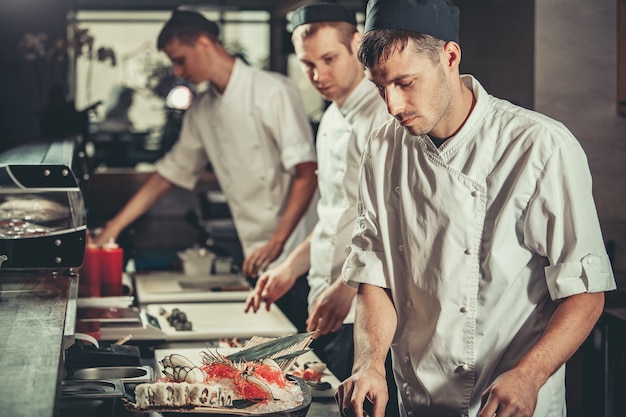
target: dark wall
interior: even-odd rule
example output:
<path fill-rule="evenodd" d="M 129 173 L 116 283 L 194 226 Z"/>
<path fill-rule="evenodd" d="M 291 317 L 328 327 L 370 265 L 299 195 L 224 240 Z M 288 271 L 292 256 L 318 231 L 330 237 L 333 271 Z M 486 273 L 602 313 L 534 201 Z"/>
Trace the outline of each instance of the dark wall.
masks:
<path fill-rule="evenodd" d="M 462 50 L 461 71 L 476 76 L 489 93 L 528 108 L 534 108 L 535 0 L 455 0 L 461 12 L 460 42 Z"/>
<path fill-rule="evenodd" d="M 52 39 L 65 37 L 68 0 L 2 0 L 0 4 L 0 152 L 19 144 L 39 139 L 38 114 L 46 103 L 48 90 L 51 84 L 65 79 L 65 70 L 58 65 L 52 65 L 44 60 L 26 62 L 19 57 L 17 45 L 25 33 L 47 33 Z"/>

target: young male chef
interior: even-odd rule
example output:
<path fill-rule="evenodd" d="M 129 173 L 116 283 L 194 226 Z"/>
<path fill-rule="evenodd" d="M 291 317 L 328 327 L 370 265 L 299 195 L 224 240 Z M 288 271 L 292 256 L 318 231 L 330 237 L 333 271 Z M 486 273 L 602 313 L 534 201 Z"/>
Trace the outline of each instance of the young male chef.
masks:
<path fill-rule="evenodd" d="M 601 233 L 593 198 L 589 168 L 582 147 L 563 125 L 542 115 L 490 96 L 473 76 L 460 75 L 459 10 L 442 0 L 369 0 L 366 13 L 365 33 L 358 56 L 394 118 L 372 134 L 364 153 L 360 183 L 359 214 L 344 272 L 346 281 L 358 288 L 353 375 L 340 385 L 336 398 L 344 415 L 362 416 L 364 402 L 373 402 L 373 417 L 383 417 L 387 393 L 384 364 L 387 350 L 391 347 L 402 416 L 543 417 L 565 416 L 565 363 L 585 339 L 603 310 L 604 292 L 616 287 Z"/>
<path fill-rule="evenodd" d="M 341 278 L 341 269 L 356 217 L 356 188 L 361 155 L 370 132 L 390 118 L 373 84 L 365 78 L 363 68 L 355 55 L 362 36 L 357 30 L 355 13 L 340 5 L 327 3 L 316 3 L 296 9 L 292 16 L 292 42 L 303 73 L 324 99 L 332 102 L 322 116 L 317 134 L 318 178 L 320 197 L 317 207 L 319 219 L 311 235 L 294 250 L 283 263 L 265 273 L 258 279 L 254 293 L 248 298 L 247 307 L 257 311 L 263 301 L 267 308 L 290 287 L 298 277 L 308 271 L 309 293 L 309 316 L 307 322 L 307 331 L 316 331 L 315 350 L 340 380 L 349 376 L 352 368 L 354 306 L 356 290 L 344 284 Z"/>
<path fill-rule="evenodd" d="M 155 166 L 156 170 L 120 212 L 106 226 L 104 230 L 96 239 L 96 243 L 105 243 L 111 238 L 116 238 L 121 231 L 146 211 L 162 196 L 174 186 L 192 190 L 200 174 L 210 162 L 227 200 L 245 256 L 241 272 L 247 276 L 255 276 L 274 262 L 280 261 L 309 234 L 317 219 L 315 208 L 317 182 L 315 172 L 317 168 L 312 132 L 298 90 L 284 75 L 252 68 L 226 51 L 219 39 L 219 29 L 217 24 L 192 11 L 175 10 L 158 37 L 158 49 L 164 51 L 172 62 L 176 75 L 196 84 L 207 81 L 211 84 L 208 90 L 197 97 L 186 113 L 180 135 L 175 145 Z"/>

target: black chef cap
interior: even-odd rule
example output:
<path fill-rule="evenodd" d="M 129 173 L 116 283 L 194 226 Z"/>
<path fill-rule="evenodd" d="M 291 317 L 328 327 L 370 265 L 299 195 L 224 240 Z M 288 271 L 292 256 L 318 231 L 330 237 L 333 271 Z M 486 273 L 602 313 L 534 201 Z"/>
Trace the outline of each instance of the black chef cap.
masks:
<path fill-rule="evenodd" d="M 448 4 L 445 0 L 369 0 L 366 8 L 365 33 L 377 29 L 396 29 L 420 33 L 432 36 L 445 41 L 459 41 L 459 8 Z"/>
<path fill-rule="evenodd" d="M 310 23 L 323 22 L 334 22 L 343 21 L 352 24 L 356 26 L 356 17 L 355 12 L 348 9 L 338 4 L 328 3 L 317 3 L 301 7 L 294 11 L 291 18 L 292 26 L 292 30 L 301 25 Z"/>
<path fill-rule="evenodd" d="M 176 23 L 184 24 L 193 26 L 205 31 L 213 35 L 217 38 L 219 34 L 219 29 L 218 24 L 214 22 L 207 19 L 200 13 L 188 10 L 174 10 L 170 19 L 169 22 Z"/>

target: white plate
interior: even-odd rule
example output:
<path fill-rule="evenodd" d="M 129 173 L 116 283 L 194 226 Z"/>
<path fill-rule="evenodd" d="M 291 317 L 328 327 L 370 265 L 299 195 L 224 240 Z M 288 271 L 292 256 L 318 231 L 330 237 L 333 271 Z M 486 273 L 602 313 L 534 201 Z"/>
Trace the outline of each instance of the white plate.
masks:
<path fill-rule="evenodd" d="M 196 276 L 186 275 L 180 272 L 168 271 L 155 271 L 153 272 L 139 273 L 135 274 L 135 289 L 138 301 L 142 305 L 154 303 L 193 302 L 206 302 L 245 301 L 252 289 L 244 277 L 230 274 Z"/>
<path fill-rule="evenodd" d="M 277 337 L 297 333 L 297 330 L 289 320 L 276 306 L 272 306 L 269 312 L 262 308 L 256 313 L 244 313 L 245 302 L 214 302 L 207 303 L 151 304 L 144 306 L 146 312 L 157 319 L 167 341 L 204 341 L 225 338 L 250 338 L 254 336 Z M 175 307 L 186 314 L 187 320 L 192 323 L 192 331 L 178 331 L 167 322 L 167 318 L 160 313 L 163 308 L 169 314 Z"/>

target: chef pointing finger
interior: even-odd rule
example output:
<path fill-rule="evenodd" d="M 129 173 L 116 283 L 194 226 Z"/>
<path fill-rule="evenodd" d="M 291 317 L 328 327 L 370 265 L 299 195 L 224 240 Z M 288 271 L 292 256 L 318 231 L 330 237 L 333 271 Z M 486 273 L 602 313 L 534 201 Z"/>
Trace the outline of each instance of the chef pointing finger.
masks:
<path fill-rule="evenodd" d="M 337 4 L 321 2 L 303 6 L 293 12 L 291 20 L 293 45 L 302 72 L 323 98 L 331 102 L 321 119 L 316 140 L 320 197 L 317 207 L 319 220 L 310 236 L 290 254 L 284 262 L 264 273 L 247 304 L 248 309 L 257 310 L 264 299 L 267 305 L 295 282 L 298 276 L 308 272 L 308 282 L 310 287 L 307 331 L 314 331 L 316 339 L 312 345 L 315 352 L 341 381 L 350 374 L 353 360 L 353 329 L 356 290 L 344 284 L 341 278 L 341 268 L 345 259 L 345 251 L 350 239 L 357 211 L 356 189 L 361 155 L 371 132 L 390 118 L 373 84 L 368 81 L 356 55 L 362 36 L 358 31 L 355 12 Z M 389 416 L 397 414 L 397 407 L 387 411 Z M 393 377 L 389 371 L 390 383 L 393 387 Z"/>

